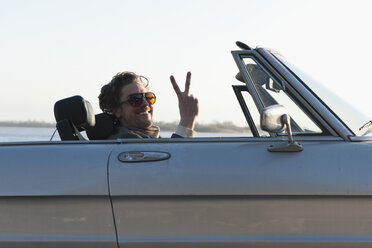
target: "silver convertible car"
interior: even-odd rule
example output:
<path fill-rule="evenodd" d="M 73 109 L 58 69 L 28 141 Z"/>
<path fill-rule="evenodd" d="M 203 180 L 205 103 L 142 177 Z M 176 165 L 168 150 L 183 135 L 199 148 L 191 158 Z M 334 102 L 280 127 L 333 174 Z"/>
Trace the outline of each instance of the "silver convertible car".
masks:
<path fill-rule="evenodd" d="M 285 60 L 280 54 L 264 48 L 253 49 L 241 42 L 236 42 L 240 49 L 231 52 L 237 66 L 237 84 L 232 86 L 250 131 L 237 137 L 219 137 L 106 140 L 112 131 L 112 120 L 105 113 L 94 115 L 88 102 L 78 95 L 56 102 L 55 115 L 61 141 L 0 143 L 0 247 L 119 247 L 134 248 L 157 247 L 162 248 L 211 247 L 372 247 L 372 139 L 370 129 L 372 123 Z M 79 135 L 82 130 L 86 131 L 87 139 Z"/>

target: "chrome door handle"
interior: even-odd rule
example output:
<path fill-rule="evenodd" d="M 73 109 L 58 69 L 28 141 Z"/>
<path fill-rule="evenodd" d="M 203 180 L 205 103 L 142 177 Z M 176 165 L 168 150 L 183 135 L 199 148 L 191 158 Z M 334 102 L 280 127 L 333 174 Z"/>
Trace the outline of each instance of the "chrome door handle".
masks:
<path fill-rule="evenodd" d="M 118 160 L 121 162 L 147 162 L 164 160 L 170 158 L 170 154 L 165 152 L 159 152 L 147 151 L 143 152 L 139 151 L 131 151 L 127 152 L 123 152 L 118 155 Z"/>

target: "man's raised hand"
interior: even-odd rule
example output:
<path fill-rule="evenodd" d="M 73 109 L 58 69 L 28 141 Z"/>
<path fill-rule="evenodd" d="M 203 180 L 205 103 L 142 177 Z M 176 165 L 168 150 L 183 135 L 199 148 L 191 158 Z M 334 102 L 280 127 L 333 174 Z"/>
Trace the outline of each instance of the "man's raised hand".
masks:
<path fill-rule="evenodd" d="M 182 92 L 179 87 L 173 75 L 170 78 L 173 87 L 177 95 L 179 103 L 179 108 L 181 120 L 180 121 L 180 125 L 190 129 L 194 129 L 194 127 L 197 115 L 198 115 L 199 111 L 198 99 L 191 94 L 190 93 L 191 76 L 191 72 L 188 72 L 186 78 L 185 86 L 185 90 Z"/>

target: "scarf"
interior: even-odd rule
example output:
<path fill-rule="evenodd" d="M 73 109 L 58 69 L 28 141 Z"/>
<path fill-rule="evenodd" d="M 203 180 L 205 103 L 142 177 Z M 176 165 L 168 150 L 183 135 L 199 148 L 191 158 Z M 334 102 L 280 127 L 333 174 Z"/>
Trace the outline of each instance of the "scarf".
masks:
<path fill-rule="evenodd" d="M 144 129 L 140 128 L 130 127 L 116 126 L 115 129 L 115 134 L 111 135 L 109 139 L 130 138 L 159 138 L 160 136 L 160 128 L 157 126 L 152 126 L 148 128 Z"/>

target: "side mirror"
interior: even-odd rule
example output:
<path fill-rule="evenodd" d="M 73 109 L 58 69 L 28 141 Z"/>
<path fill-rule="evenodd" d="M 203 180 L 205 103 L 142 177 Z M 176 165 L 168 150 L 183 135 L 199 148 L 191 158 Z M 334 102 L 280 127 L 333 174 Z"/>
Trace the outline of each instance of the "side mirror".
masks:
<path fill-rule="evenodd" d="M 261 115 L 260 125 L 262 130 L 273 133 L 279 133 L 285 130 L 286 127 L 284 122 L 283 121 L 283 116 L 289 116 L 287 111 L 285 107 L 281 105 L 273 105 L 264 109 L 262 114 Z"/>
<path fill-rule="evenodd" d="M 290 117 L 285 107 L 281 105 L 271 105 L 273 106 L 266 107 L 263 111 L 261 115 L 260 125 L 262 130 L 272 133 L 279 133 L 285 130 L 287 131 L 289 142 L 285 145 L 275 146 L 271 146 L 267 149 L 272 152 L 297 152 L 303 150 L 302 145 L 298 144 L 299 143 L 293 141 L 293 137 L 290 122 Z"/>

